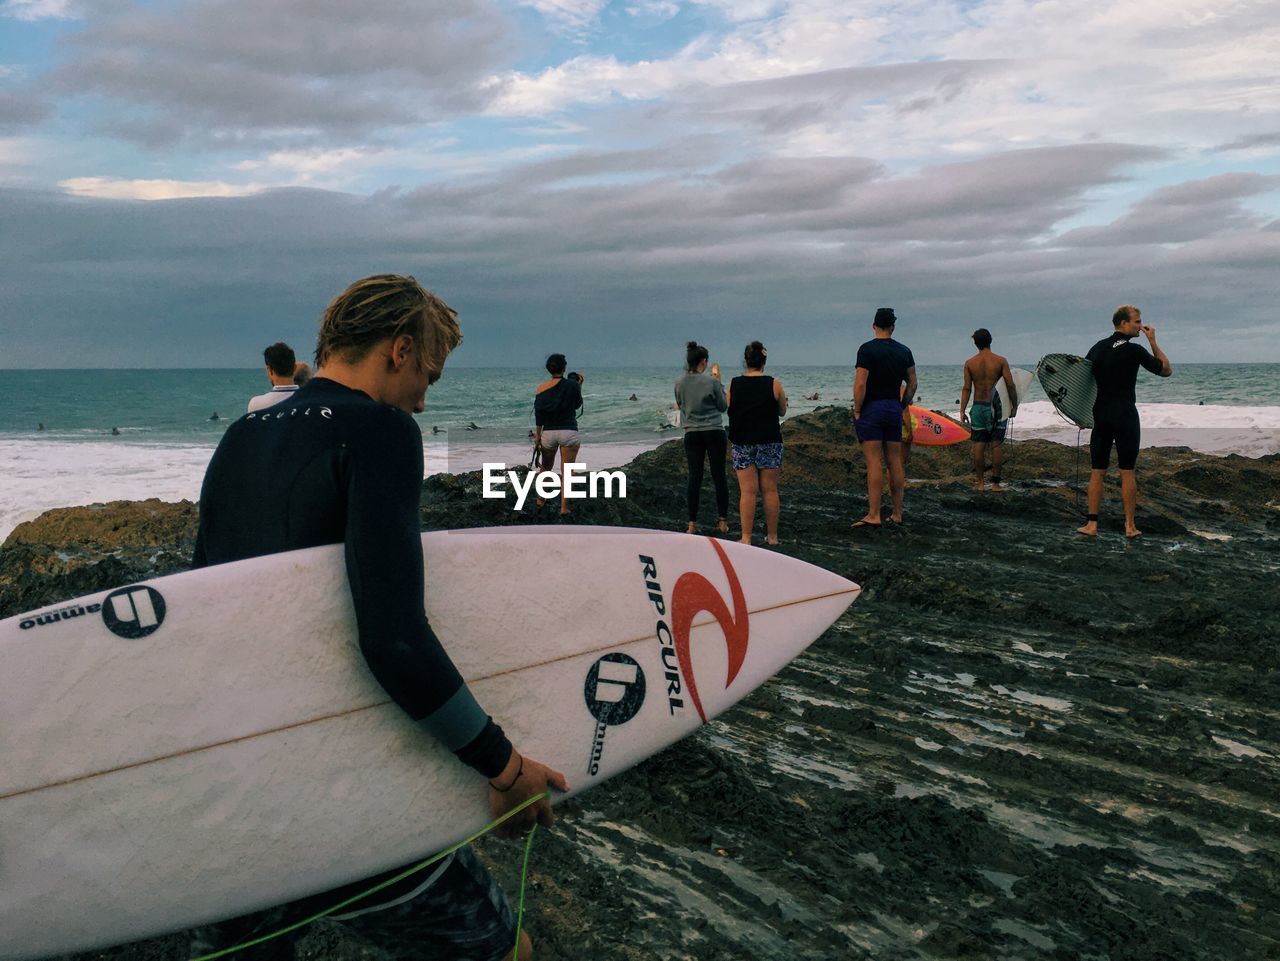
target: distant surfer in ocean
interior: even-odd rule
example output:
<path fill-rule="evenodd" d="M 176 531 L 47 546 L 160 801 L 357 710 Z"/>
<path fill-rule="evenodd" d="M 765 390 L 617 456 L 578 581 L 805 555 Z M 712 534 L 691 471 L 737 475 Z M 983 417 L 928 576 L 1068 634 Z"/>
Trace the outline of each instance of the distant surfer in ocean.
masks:
<path fill-rule="evenodd" d="M 852 410 L 855 429 L 864 454 L 868 495 L 868 508 L 864 517 L 854 523 L 852 527 L 878 527 L 882 524 L 881 505 L 883 493 L 882 462 L 888 469 L 893 510 L 889 519 L 897 523 L 902 523 L 905 482 L 905 472 L 902 459 L 903 411 L 911 405 L 917 386 L 914 358 L 909 348 L 893 339 L 896 326 L 896 314 L 892 308 L 882 307 L 875 312 L 872 327 L 875 338 L 862 344 L 857 351 Z"/>
<path fill-rule="evenodd" d="M 1131 305 L 1122 305 L 1113 313 L 1113 334 L 1096 343 L 1087 354 L 1097 386 L 1097 397 L 1093 407 L 1094 425 L 1091 436 L 1091 472 L 1088 490 L 1088 513 L 1085 524 L 1076 530 L 1083 535 L 1095 537 L 1106 469 L 1109 465 L 1113 445 L 1116 450 L 1121 479 L 1121 494 L 1125 520 L 1125 535 L 1130 539 L 1141 536 L 1135 522 L 1137 492 L 1136 465 L 1140 441 L 1140 419 L 1136 404 L 1136 380 L 1139 367 L 1165 378 L 1172 374 L 1172 365 L 1157 343 L 1155 327 L 1142 324 L 1140 309 Z M 1151 351 L 1131 341 L 1140 333 L 1146 334 Z"/>
<path fill-rule="evenodd" d="M 725 466 L 727 439 L 723 424 L 723 412 L 727 410 L 727 400 L 717 365 L 707 374 L 708 348 L 690 340 L 687 344 L 685 371 L 675 382 L 674 392 L 684 433 L 684 445 L 688 469 L 687 501 L 688 511 L 687 533 L 696 533 L 704 464 L 709 461 L 717 508 L 717 528 L 722 533 L 728 533 L 727 515 L 728 493 Z"/>
<path fill-rule="evenodd" d="M 215 451 L 201 490 L 199 526 L 192 566 L 196 568 L 325 544 L 344 543 L 361 650 L 372 674 L 410 718 L 489 782 L 488 807 L 495 819 L 549 788 L 568 790 L 564 776 L 516 750 L 472 694 L 424 614 L 424 572 L 419 513 L 423 464 L 423 440 L 411 414 L 424 410 L 426 389 L 440 377 L 447 356 L 462 338 L 454 311 L 410 277 L 379 275 L 358 281 L 332 301 L 322 317 L 316 346 L 317 373 L 299 395 L 281 400 L 278 408 L 298 415 L 233 421 Z M 415 958 L 505 958 L 516 940 L 516 921 L 510 904 L 469 846 L 463 847 L 431 874 L 412 874 L 375 892 L 335 918 L 396 957 L 405 957 L 399 939 L 409 931 Z M 404 872 L 407 866 L 367 880 L 250 921 L 250 935 L 269 932 L 361 893 Z M 545 798 L 498 829 L 508 837 L 554 820 Z M 291 933 L 276 942 L 280 956 L 292 956 Z M 528 938 L 521 938 L 519 959 L 533 952 Z"/>
<path fill-rule="evenodd" d="M 975 478 L 974 490 L 980 492 L 985 490 L 986 449 L 991 444 L 992 467 L 991 492 L 1004 492 L 1002 480 L 1003 443 L 1007 431 L 1008 417 L 1016 415 L 1019 401 L 1013 377 L 1007 359 L 991 350 L 992 336 L 986 328 L 980 328 L 971 335 L 978 352 L 966 361 L 963 370 L 963 385 L 959 402 L 961 422 L 970 425 L 973 447 Z M 1003 411 L 999 394 L 995 390 L 995 385 L 1002 377 L 1007 387 L 1011 410 Z M 967 411 L 971 395 L 973 399 L 971 412 Z"/>
<path fill-rule="evenodd" d="M 252 413 L 275 405 L 290 397 L 301 388 L 294 378 L 298 368 L 294 350 L 282 341 L 267 346 L 263 352 L 265 372 L 272 388 L 267 392 L 253 397 L 247 403 L 247 412 Z"/>

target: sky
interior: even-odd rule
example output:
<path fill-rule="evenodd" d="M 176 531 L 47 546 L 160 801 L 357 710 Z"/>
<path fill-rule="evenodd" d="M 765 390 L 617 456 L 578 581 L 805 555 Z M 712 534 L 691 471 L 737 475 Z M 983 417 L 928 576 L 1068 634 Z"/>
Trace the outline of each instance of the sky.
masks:
<path fill-rule="evenodd" d="M 374 272 L 411 273 L 459 311 L 465 338 L 451 364 L 536 366 L 551 350 L 569 353 L 577 366 L 679 364 L 692 338 L 732 365 L 749 339 L 763 340 L 774 364 L 850 364 L 878 305 L 897 309 L 898 335 L 922 364 L 958 362 L 972 353 L 971 330 L 989 327 L 997 350 L 1020 362 L 1054 351 L 1082 353 L 1108 330 L 1115 305 L 1136 303 L 1174 362 L 1280 362 L 1280 17 L 1272 0 L 364 0 L 0 0 L 0 367 L 255 367 L 266 344 L 282 338 L 309 355 L 319 313 L 350 282 Z"/>

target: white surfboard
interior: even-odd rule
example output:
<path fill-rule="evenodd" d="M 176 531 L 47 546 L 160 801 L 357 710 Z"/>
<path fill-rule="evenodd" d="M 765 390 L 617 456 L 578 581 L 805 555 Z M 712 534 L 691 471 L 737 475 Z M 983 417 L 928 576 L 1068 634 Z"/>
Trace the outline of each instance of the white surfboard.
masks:
<path fill-rule="evenodd" d="M 218 920 L 327 889 L 439 851 L 488 823 L 485 782 L 410 721 L 369 674 L 358 648 L 341 546 L 328 546 L 177 574 L 0 622 L 0 959 L 28 959 L 105 946 Z M 424 534 L 428 616 L 479 701 L 521 750 L 563 771 L 577 792 L 633 765 L 722 712 L 794 658 L 844 612 L 861 589 L 842 577 L 777 553 L 702 537 L 623 528 L 562 527 L 467 530 Z"/>
<path fill-rule="evenodd" d="M 1010 371 L 1015 387 L 1019 405 L 1026 401 L 1030 387 L 1035 378 L 1034 372 L 1011 366 Z M 994 390 L 1000 399 L 1003 413 L 1006 417 L 1011 416 L 1012 407 L 1007 386 L 1002 376 L 996 383 Z"/>

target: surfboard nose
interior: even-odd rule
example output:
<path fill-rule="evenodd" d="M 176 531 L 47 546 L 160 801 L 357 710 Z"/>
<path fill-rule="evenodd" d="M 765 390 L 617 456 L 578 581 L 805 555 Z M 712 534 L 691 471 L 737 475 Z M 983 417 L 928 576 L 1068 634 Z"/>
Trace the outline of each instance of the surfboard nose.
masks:
<path fill-rule="evenodd" d="M 682 663 L 687 679 L 696 679 L 690 694 L 703 721 L 710 719 L 776 673 L 822 635 L 860 595 L 861 587 L 843 576 L 773 550 L 708 538 L 704 539 L 720 561 L 720 571 L 702 563 L 688 581 L 678 581 L 672 593 L 673 628 L 678 638 L 687 637 Z"/>

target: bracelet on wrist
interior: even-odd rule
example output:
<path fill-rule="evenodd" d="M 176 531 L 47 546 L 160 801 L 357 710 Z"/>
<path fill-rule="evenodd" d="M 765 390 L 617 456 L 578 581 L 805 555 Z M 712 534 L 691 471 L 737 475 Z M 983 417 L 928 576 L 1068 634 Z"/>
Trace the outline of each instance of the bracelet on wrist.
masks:
<path fill-rule="evenodd" d="M 520 756 L 520 760 L 517 772 L 509 785 L 504 788 L 499 787 L 492 781 L 488 782 L 491 789 L 499 793 L 506 793 L 513 789 L 515 785 L 519 780 L 523 773 L 523 756 Z"/>

